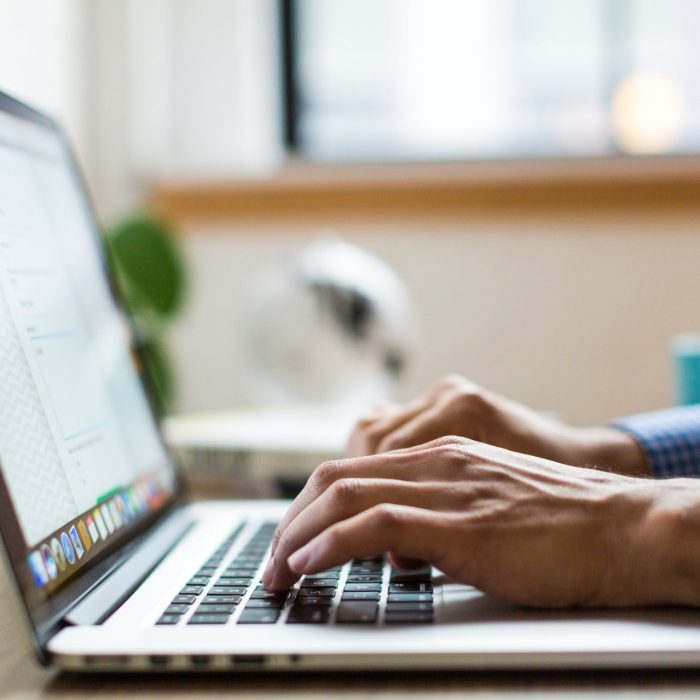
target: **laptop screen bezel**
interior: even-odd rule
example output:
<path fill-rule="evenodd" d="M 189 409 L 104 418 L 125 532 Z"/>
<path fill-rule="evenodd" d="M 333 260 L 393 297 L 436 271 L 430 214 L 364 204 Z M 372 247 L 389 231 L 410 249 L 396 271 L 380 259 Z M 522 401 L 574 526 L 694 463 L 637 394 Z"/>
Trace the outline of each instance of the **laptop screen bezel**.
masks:
<path fill-rule="evenodd" d="M 160 508 L 135 523 L 109 546 L 82 567 L 64 586 L 46 598 L 33 600 L 25 582 L 31 579 L 24 539 L 16 512 L 2 474 L 2 457 L 0 454 L 0 534 L 9 568 L 33 634 L 37 652 L 42 662 L 47 660 L 46 643 L 61 628 L 61 621 L 74 604 L 121 563 L 141 537 L 187 498 L 182 470 L 164 441 L 155 405 L 153 383 L 145 370 L 138 374 L 141 386 L 147 397 L 150 409 L 174 479 L 173 491 Z M 95 238 L 101 264 L 113 300 L 125 317 L 129 318 L 119 291 L 117 279 L 107 254 L 96 214 L 76 158 L 62 129 L 52 118 L 0 91 L 0 111 L 44 128 L 60 141 L 66 153 L 66 162 Z M 141 367 L 147 367 L 141 355 Z M 133 350 L 140 355 L 141 350 L 137 347 Z"/>

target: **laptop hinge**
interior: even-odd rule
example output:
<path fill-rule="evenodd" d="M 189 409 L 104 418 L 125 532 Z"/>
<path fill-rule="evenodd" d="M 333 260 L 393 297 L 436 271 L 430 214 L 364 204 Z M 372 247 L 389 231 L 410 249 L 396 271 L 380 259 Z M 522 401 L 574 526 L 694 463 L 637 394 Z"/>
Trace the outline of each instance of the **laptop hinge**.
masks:
<path fill-rule="evenodd" d="M 186 511 L 179 510 L 175 512 L 141 543 L 133 549 L 123 563 L 76 604 L 64 617 L 64 623 L 74 625 L 96 625 L 103 621 L 126 600 L 194 525 L 193 521 Z"/>

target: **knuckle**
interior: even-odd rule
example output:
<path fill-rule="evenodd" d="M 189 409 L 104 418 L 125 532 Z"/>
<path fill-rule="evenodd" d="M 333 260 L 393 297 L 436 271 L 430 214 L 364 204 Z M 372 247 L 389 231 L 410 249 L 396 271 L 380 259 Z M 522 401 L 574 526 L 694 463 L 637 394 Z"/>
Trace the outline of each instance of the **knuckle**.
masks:
<path fill-rule="evenodd" d="M 376 423 L 374 423 L 362 431 L 362 435 L 365 440 L 369 445 L 373 445 L 378 443 L 382 439 L 383 435 L 383 431 L 381 426 Z"/>
<path fill-rule="evenodd" d="M 365 427 L 356 426 L 351 435 L 350 442 L 353 445 L 363 454 L 369 454 L 375 452 L 375 448 L 382 438 L 383 434 L 380 428 L 374 422 Z"/>
<path fill-rule="evenodd" d="M 452 446 L 462 444 L 466 444 L 466 439 L 461 436 L 453 435 L 448 435 L 438 438 L 432 443 L 432 447 L 439 448 L 447 446 Z"/>
<path fill-rule="evenodd" d="M 348 439 L 346 452 L 348 456 L 360 456 L 364 455 L 368 452 L 367 441 L 364 432 L 358 430 L 354 430 Z"/>
<path fill-rule="evenodd" d="M 453 391 L 446 404 L 450 410 L 457 411 L 461 413 L 475 414 L 479 415 L 487 410 L 489 405 L 488 399 L 479 389 L 464 388 Z"/>
<path fill-rule="evenodd" d="M 277 545 L 277 551 L 282 552 L 286 551 L 289 544 L 289 532 L 290 531 L 286 530 L 281 532 L 278 538 Z"/>
<path fill-rule="evenodd" d="M 378 452 L 389 452 L 398 449 L 400 449 L 407 446 L 406 441 L 397 435 L 391 435 L 382 439 L 378 446 Z"/>
<path fill-rule="evenodd" d="M 400 519 L 400 512 L 398 507 L 394 504 L 386 503 L 382 503 L 371 508 L 369 512 L 369 516 L 376 527 L 383 529 L 388 529 L 396 526 Z"/>
<path fill-rule="evenodd" d="M 445 437 L 444 441 L 438 448 L 447 457 L 452 456 L 457 457 L 461 455 L 469 445 L 469 439 L 456 435 L 450 435 Z"/>
<path fill-rule="evenodd" d="M 376 424 L 376 418 L 371 416 L 367 416 L 361 418 L 357 420 L 353 428 L 352 434 L 355 436 L 363 436 L 367 434 L 371 430 L 372 426 Z"/>
<path fill-rule="evenodd" d="M 341 506 L 349 503 L 355 499 L 362 488 L 360 480 L 355 478 L 346 478 L 335 481 L 329 489 L 329 496 L 333 502 Z"/>
<path fill-rule="evenodd" d="M 450 436 L 449 441 L 439 447 L 441 461 L 456 467 L 470 460 L 471 453 L 469 445 L 465 439 L 457 436 Z"/>
<path fill-rule="evenodd" d="M 315 484 L 322 487 L 326 486 L 331 483 L 336 479 L 340 469 L 338 460 L 333 460 L 324 462 L 317 467 L 314 472 L 312 478 Z"/>

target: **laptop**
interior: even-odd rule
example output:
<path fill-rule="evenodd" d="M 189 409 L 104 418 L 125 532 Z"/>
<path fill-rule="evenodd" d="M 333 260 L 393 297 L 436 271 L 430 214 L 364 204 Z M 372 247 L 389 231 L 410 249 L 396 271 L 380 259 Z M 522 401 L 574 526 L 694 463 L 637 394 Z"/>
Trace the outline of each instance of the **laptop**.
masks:
<path fill-rule="evenodd" d="M 448 580 L 434 569 L 397 570 L 384 557 L 356 560 L 300 581 L 286 593 L 267 592 L 260 582 L 273 531 L 289 503 L 282 501 L 189 502 L 179 472 L 164 444 L 132 344 L 129 323 L 118 299 L 100 240 L 99 230 L 65 137 L 52 119 L 0 92 L 0 528 L 6 562 L 40 660 L 77 671 L 203 671 L 541 668 L 700 665 L 700 614 L 686 610 L 553 612 L 518 609 Z"/>

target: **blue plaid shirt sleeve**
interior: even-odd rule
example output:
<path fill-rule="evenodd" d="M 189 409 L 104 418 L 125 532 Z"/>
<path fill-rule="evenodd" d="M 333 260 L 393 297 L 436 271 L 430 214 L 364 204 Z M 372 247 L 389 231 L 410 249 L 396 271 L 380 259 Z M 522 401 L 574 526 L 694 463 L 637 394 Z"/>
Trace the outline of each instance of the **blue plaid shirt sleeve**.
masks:
<path fill-rule="evenodd" d="M 649 458 L 653 475 L 657 478 L 690 477 L 700 477 L 700 405 L 676 407 L 660 411 L 636 415 L 617 420 L 611 425 L 630 434 L 639 442 Z"/>

